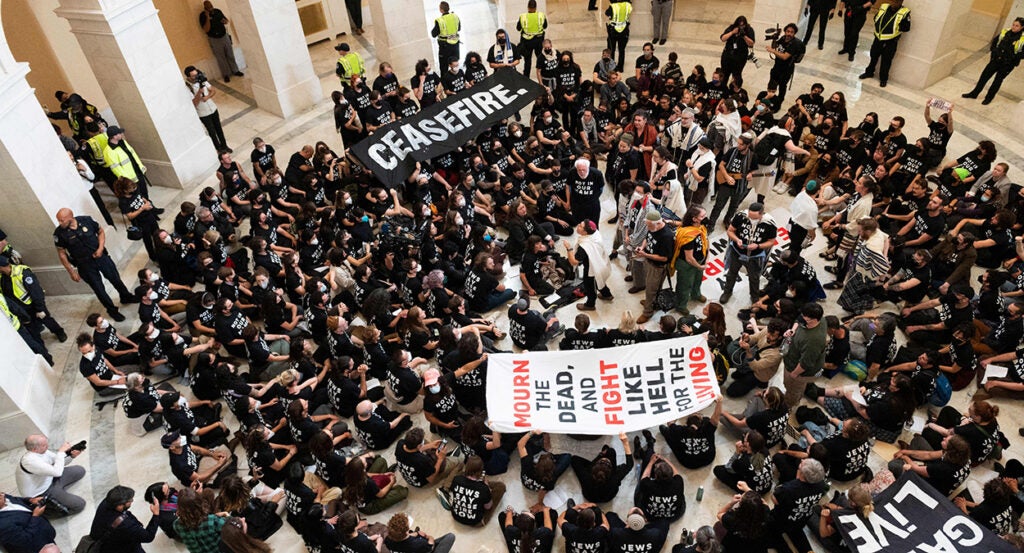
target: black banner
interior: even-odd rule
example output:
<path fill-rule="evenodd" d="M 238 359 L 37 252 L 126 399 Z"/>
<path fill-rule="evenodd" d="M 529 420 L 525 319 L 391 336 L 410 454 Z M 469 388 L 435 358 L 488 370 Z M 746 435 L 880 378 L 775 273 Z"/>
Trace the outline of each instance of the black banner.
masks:
<path fill-rule="evenodd" d="M 400 185 L 414 171 L 416 162 L 430 159 L 454 150 L 502 119 L 512 115 L 546 92 L 541 85 L 510 69 L 503 69 L 496 72 L 471 88 L 431 106 L 413 116 L 396 121 L 377 130 L 373 135 L 350 148 L 381 182 L 394 186 Z"/>
<path fill-rule="evenodd" d="M 844 542 L 852 553 L 901 552 L 928 553 L 1009 553 L 1017 551 L 1014 547 L 964 513 L 914 472 L 905 472 L 898 481 L 875 497 L 873 512 L 866 521 L 858 515 L 849 511 L 835 513 Z"/>

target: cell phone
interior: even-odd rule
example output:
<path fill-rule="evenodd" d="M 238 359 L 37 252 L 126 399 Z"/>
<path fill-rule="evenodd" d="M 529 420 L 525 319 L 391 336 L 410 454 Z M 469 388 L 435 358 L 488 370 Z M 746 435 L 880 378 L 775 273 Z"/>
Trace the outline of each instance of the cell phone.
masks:
<path fill-rule="evenodd" d="M 83 439 L 79 442 L 71 446 L 68 451 L 84 451 L 87 446 L 87 441 Z"/>
<path fill-rule="evenodd" d="M 442 448 L 446 446 L 448 442 L 448 440 L 447 438 L 443 438 L 441 441 L 440 446 Z"/>

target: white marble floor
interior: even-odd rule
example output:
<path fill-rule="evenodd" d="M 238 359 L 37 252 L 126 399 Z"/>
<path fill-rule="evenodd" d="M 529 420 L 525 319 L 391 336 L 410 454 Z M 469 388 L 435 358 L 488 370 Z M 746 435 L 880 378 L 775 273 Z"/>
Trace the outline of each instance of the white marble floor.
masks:
<path fill-rule="evenodd" d="M 110 487 L 120 482 L 141 492 L 149 483 L 172 478 L 156 432 L 140 439 L 129 434 L 121 410 L 92 408 L 93 392 L 77 373 L 78 355 L 70 341 L 62 345 L 46 337 L 62 374 L 60 395 L 52 413 L 56 430 L 50 441 L 89 439 L 90 447 L 77 462 L 89 468 L 89 475 L 74 489 L 91 503 L 86 513 L 57 523 L 58 541 L 63 551 L 71 551 L 78 538 L 88 530 L 92 509 Z M 839 49 L 837 26 L 832 25 L 824 52 L 812 48 L 796 72 L 793 98 L 815 82 L 826 83 L 826 94 L 838 89 L 846 92 L 851 120 L 857 121 L 870 110 L 885 118 L 901 114 L 908 120 L 907 135 L 914 137 L 927 134 L 921 111 L 926 100 L 934 96 L 956 101 L 972 84 L 985 62 L 981 43 L 964 44 L 953 75 L 924 90 L 892 83 L 882 91 L 875 81 L 860 82 L 856 77 L 867 63 L 866 46 L 852 65 L 833 53 Z M 253 107 L 248 80 L 240 77 L 229 84 L 216 83 L 224 93 L 217 98 L 229 143 L 236 147 L 236 158 L 246 159 L 252 138 L 258 135 L 277 148 L 282 161 L 303 144 L 323 139 L 338 149 L 343 146 L 334 130 L 329 100 L 287 121 Z M 1023 72 L 1008 77 L 1002 94 L 988 107 L 976 101 L 956 106 L 956 131 L 948 151 L 958 156 L 984 137 L 996 141 L 1000 160 L 1011 164 L 1011 178 L 1024 168 L 1020 135 L 1012 116 L 1024 92 Z M 752 13 L 753 1 L 682 0 L 671 27 L 669 43 L 655 52 L 664 59 L 668 52 L 677 51 L 685 71 L 697 63 L 714 68 L 722 48 L 717 35 L 738 15 Z M 558 49 L 571 49 L 587 75 L 604 45 L 604 35 L 584 0 L 549 0 L 550 36 Z M 429 491 L 413 490 L 406 502 L 370 520 L 386 522 L 391 513 L 402 509 L 415 517 L 418 525 L 434 535 L 453 530 L 459 535 L 455 551 L 468 553 L 504 551 L 494 528 L 480 529 L 455 528 Z M 685 517 L 671 527 L 670 543 L 674 543 L 681 529 L 712 523 L 718 509 L 732 493 L 713 479 L 708 468 L 685 473 L 688 507 Z M 464 19 L 463 56 L 469 48 L 484 53 L 493 36 L 494 4 L 485 0 L 462 0 L 453 3 Z M 620 260 L 614 264 L 612 287 L 618 301 L 600 304 L 592 316 L 595 326 L 616 326 L 622 309 L 639 310 L 639 297 L 627 294 Z M 62 297 L 50 303 L 71 336 L 84 329 L 84 315 L 100 307 L 91 296 Z M 316 72 L 321 78 L 326 98 L 338 85 L 334 72 L 333 43 L 322 42 L 310 48 Z M 1024 411 L 1008 400 L 995 400 L 1003 410 L 1000 419 L 1013 444 L 1006 454 L 1018 458 L 1024 451 L 1015 432 Z M 499 478 L 510 486 L 504 502 L 520 508 L 534 502 L 518 485 L 518 466 L 514 461 L 509 473 Z M 366 21 L 367 35 L 343 37 L 365 55 L 368 67 L 375 68 L 372 22 Z M 278 552 L 302 552 L 305 548 L 287 525 L 269 541 Z M 555 437 L 555 449 L 592 456 L 606 440 L 586 443 Z M 0 461 L 0 490 L 13 490 L 17 452 L 8 452 Z M 179 201 L 195 199 L 199 188 L 182 192 L 158 188 L 158 202 L 172 210 Z M 749 64 L 745 73 L 748 91 L 753 95 L 767 83 L 768 66 L 758 69 Z M 146 260 L 138 244 L 131 260 L 122 263 L 121 272 L 129 281 Z M 735 437 L 724 431 L 718 435 L 718 464 L 729 458 Z M 636 27 L 626 56 L 637 56 L 648 33 Z M 185 551 L 161 534 L 147 551 Z M 877 445 L 870 465 L 878 469 L 891 457 L 892 449 Z M 609 508 L 623 514 L 632 504 L 631 493 L 624 491 Z M 731 314 L 742 307 L 735 298 L 727 307 L 731 334 L 736 334 L 738 323 Z M 770 197 L 769 212 L 785 209 L 789 197 Z M 817 242 L 806 254 L 824 276 L 817 253 L 823 246 Z M 570 494 L 579 490 L 574 477 L 566 474 L 561 483 Z M 951 404 L 964 409 L 969 397 L 963 392 L 955 394 Z M 831 292 L 825 313 L 841 314 Z M 577 311 L 570 306 L 559 313 L 564 321 L 571 321 Z M 145 521 L 147 508 L 140 500 L 132 510 Z M 604 220 L 612 213 L 612 198 L 604 198 Z M 602 223 L 601 232 L 610 243 L 613 228 Z M 742 411 L 742 402 L 729 400 L 726 409 Z M 432 19 L 437 3 L 425 0 L 425 8 Z M 636 475 L 628 476 L 622 490 L 632 490 Z M 705 486 L 703 502 L 694 501 L 696 489 Z M 518 288 L 515 271 L 509 271 L 508 284 Z M 986 472 L 984 466 L 974 472 L 977 479 Z M 131 319 L 120 326 L 129 328 L 138 321 Z M 736 298 L 745 297 L 744 290 L 737 289 Z M 212 175 L 202 186 L 216 183 Z M 658 452 L 668 452 L 661 443 Z"/>

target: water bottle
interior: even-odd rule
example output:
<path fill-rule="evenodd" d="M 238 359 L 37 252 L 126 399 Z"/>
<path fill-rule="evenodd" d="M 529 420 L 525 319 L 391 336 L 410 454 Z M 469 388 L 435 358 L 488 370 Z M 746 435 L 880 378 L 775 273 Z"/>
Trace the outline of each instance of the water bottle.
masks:
<path fill-rule="evenodd" d="M 697 490 L 696 496 L 696 500 L 699 502 L 702 501 L 703 496 L 704 492 L 704 488 L 703 486 L 699 486 Z"/>

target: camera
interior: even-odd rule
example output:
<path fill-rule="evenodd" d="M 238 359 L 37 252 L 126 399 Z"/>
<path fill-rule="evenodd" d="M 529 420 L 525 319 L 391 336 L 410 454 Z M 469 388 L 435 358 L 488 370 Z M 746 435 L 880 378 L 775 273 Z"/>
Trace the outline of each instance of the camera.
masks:
<path fill-rule="evenodd" d="M 757 58 L 755 53 L 751 50 L 747 58 L 748 60 L 754 64 L 756 68 L 760 68 L 761 67 L 761 63 L 759 59 Z"/>
<path fill-rule="evenodd" d="M 86 440 L 83 440 L 71 446 L 68 450 L 68 452 L 80 451 L 84 451 L 87 446 Z"/>
<path fill-rule="evenodd" d="M 780 39 L 782 35 L 782 29 L 778 23 L 777 23 L 774 29 L 770 28 L 765 30 L 765 41 L 770 41 L 772 48 L 777 47 Z"/>
<path fill-rule="evenodd" d="M 197 83 L 201 85 L 208 83 L 208 78 L 202 71 L 197 69 L 195 78 Z"/>

